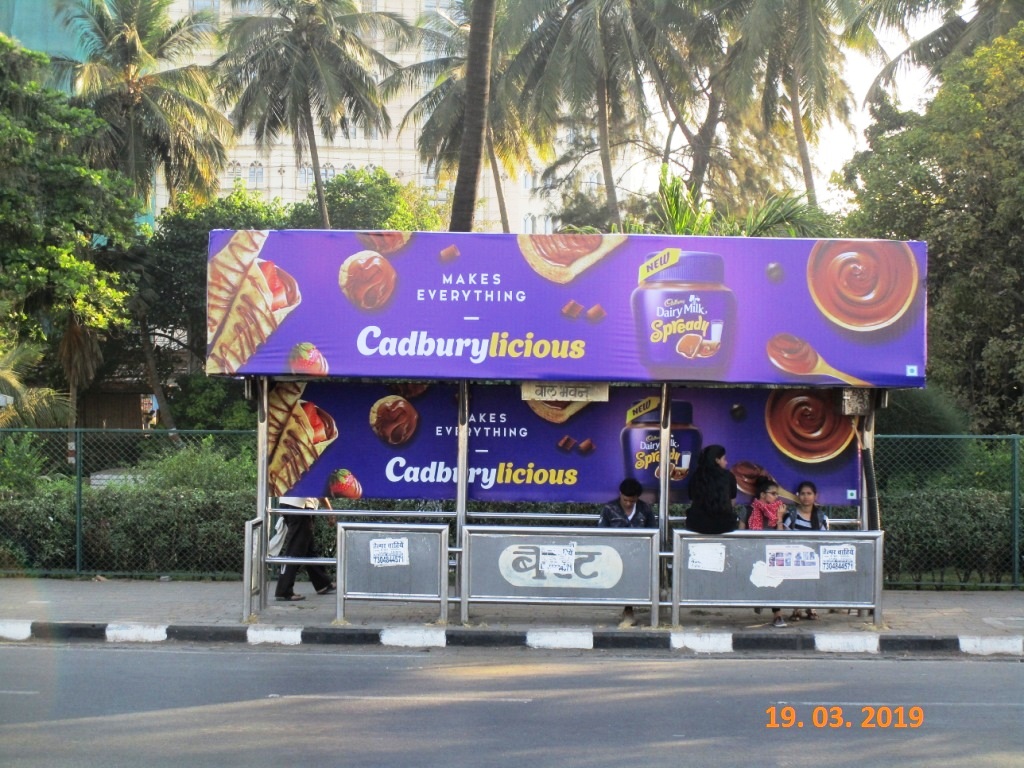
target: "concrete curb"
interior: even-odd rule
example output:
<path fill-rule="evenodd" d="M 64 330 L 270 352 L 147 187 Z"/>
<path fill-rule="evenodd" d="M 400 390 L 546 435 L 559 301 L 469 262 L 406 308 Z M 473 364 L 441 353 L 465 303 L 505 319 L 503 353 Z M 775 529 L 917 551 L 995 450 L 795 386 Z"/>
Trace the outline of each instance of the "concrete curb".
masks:
<path fill-rule="evenodd" d="M 874 655 L 947 654 L 969 656 L 1024 656 L 1024 635 L 989 636 L 884 634 L 865 632 L 786 633 L 773 631 L 719 632 L 648 630 L 531 629 L 527 630 L 422 626 L 415 625 L 378 628 L 339 626 L 285 627 L 270 625 L 163 625 L 123 623 L 0 621 L 0 641 L 101 641 L 113 643 L 212 642 L 245 643 L 251 645 L 373 645 L 406 648 L 477 647 L 513 647 L 552 650 L 664 650 L 706 654 L 754 652 L 813 654 L 863 654 Z"/>

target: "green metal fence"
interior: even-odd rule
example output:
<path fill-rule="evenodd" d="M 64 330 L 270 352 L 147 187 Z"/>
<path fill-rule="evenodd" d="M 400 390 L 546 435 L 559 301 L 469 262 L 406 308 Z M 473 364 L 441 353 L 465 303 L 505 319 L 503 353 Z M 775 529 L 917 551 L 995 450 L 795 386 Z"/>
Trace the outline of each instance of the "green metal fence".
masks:
<path fill-rule="evenodd" d="M 928 586 L 957 588 L 1020 587 L 1022 562 L 1020 484 L 1021 436 L 884 436 L 876 439 L 876 467 L 882 528 L 886 531 L 884 568 L 887 586 Z"/>
<path fill-rule="evenodd" d="M 158 576 L 166 574 L 236 578 L 243 572 L 243 525 L 256 514 L 256 441 L 254 432 L 170 432 L 162 430 L 0 430 L 0 573 Z M 1020 436 L 976 437 L 883 436 L 876 439 L 875 462 L 882 527 L 886 530 L 884 566 L 887 587 L 971 588 L 1021 588 L 1022 559 L 1020 499 Z"/>
<path fill-rule="evenodd" d="M 170 574 L 233 578 L 242 572 L 241 538 L 245 521 L 256 513 L 256 439 L 252 431 L 199 432 L 152 430 L 0 430 L 0 573 L 143 575 Z"/>

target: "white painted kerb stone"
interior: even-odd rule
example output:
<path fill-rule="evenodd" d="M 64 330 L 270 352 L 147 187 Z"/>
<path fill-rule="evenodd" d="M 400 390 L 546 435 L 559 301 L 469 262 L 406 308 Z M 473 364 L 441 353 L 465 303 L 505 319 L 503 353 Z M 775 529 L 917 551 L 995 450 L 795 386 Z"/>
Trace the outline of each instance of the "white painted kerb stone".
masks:
<path fill-rule="evenodd" d="M 1024 655 L 1024 639 L 1020 636 L 959 636 L 960 651 L 967 654 L 982 655 L 1005 654 L 1019 656 Z"/>
<path fill-rule="evenodd" d="M 688 649 L 699 653 L 727 653 L 733 651 L 732 640 L 732 634 L 724 632 L 672 632 L 670 636 L 672 650 Z"/>
<path fill-rule="evenodd" d="M 108 624 L 106 628 L 106 641 L 111 642 L 162 642 L 167 640 L 167 625 L 121 624 Z"/>
<path fill-rule="evenodd" d="M 280 627 L 261 625 L 252 625 L 247 630 L 247 640 L 249 644 L 264 644 L 301 645 L 302 628 L 296 627 Z"/>
<path fill-rule="evenodd" d="M 879 653 L 879 635 L 875 633 L 816 633 L 814 637 L 816 650 L 823 652 L 840 653 Z"/>
<path fill-rule="evenodd" d="M 588 630 L 531 630 L 527 632 L 526 643 L 527 647 L 542 649 L 582 649 L 589 650 L 593 649 L 593 632 Z"/>
<path fill-rule="evenodd" d="M 17 620 L 8 620 L 4 621 L 0 621 L 0 638 L 7 640 L 28 640 L 31 636 L 31 621 Z"/>
<path fill-rule="evenodd" d="M 386 628 L 381 631 L 380 636 L 381 644 L 388 646 L 411 647 L 446 647 L 446 636 L 444 628 Z"/>

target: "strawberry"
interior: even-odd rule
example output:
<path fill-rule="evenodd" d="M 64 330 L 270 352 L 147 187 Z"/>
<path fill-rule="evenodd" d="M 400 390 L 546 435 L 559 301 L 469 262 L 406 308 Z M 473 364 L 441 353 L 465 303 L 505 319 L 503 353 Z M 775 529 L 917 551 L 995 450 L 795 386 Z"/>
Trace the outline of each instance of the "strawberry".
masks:
<path fill-rule="evenodd" d="M 319 410 L 315 404 L 308 402 L 303 402 L 302 407 L 307 416 L 314 433 L 313 444 L 326 440 L 326 428 L 318 412 Z"/>
<path fill-rule="evenodd" d="M 286 290 L 278 275 L 276 266 L 271 262 L 263 260 L 259 262 L 259 267 L 263 274 L 270 290 L 272 294 L 272 301 L 271 310 L 275 311 L 288 305 L 288 300 Z"/>
<path fill-rule="evenodd" d="M 303 342 L 295 345 L 291 350 L 288 361 L 291 372 L 296 375 L 315 376 L 324 376 L 328 374 L 329 369 L 327 360 L 314 344 L 307 342 Z"/>
<path fill-rule="evenodd" d="M 346 469 L 338 469 L 331 473 L 328 483 L 328 493 L 333 498 L 344 498 L 356 500 L 362 497 L 362 488 L 360 483 L 350 471 Z"/>

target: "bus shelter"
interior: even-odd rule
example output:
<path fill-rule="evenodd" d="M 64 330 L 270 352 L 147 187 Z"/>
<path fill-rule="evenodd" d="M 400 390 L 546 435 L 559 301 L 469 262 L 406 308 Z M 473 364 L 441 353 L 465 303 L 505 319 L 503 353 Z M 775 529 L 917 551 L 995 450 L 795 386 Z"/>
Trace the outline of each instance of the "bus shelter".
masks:
<path fill-rule="evenodd" d="M 675 619 L 680 604 L 771 605 L 790 589 L 803 605 L 877 607 L 881 535 L 875 494 L 872 455 L 874 415 L 889 389 L 925 386 L 925 244 L 890 241 L 726 238 L 637 235 L 526 235 L 323 231 L 214 231 L 210 236 L 207 373 L 245 378 L 258 402 L 259 503 L 246 535 L 245 617 L 266 606 L 266 565 L 290 561 L 267 554 L 269 520 L 281 496 L 329 497 L 339 518 L 337 557 L 318 561 L 339 565 L 339 619 L 346 599 L 436 599 L 443 619 L 450 601 L 458 601 L 464 622 L 472 605 L 508 602 L 650 605 L 653 625 L 668 592 Z M 857 507 L 856 530 L 831 532 L 818 546 L 805 534 L 784 533 L 756 545 L 746 532 L 692 543 L 677 539 L 688 499 L 687 479 L 703 446 L 724 444 L 744 503 L 759 477 L 772 477 L 789 497 L 803 479 L 817 484 L 820 504 Z M 599 505 L 615 497 L 623 477 L 638 479 L 659 516 L 655 535 L 612 535 L 593 527 Z M 523 516 L 523 525 L 489 525 L 487 503 L 543 503 L 550 512 Z M 421 500 L 415 509 L 369 515 L 349 502 L 372 498 Z M 787 546 L 815 550 L 798 571 L 775 565 L 775 555 Z M 562 514 L 560 503 L 594 504 L 594 514 Z M 835 560 L 847 542 L 857 557 Z M 772 566 L 772 579 L 754 578 L 754 571 Z M 839 562 L 846 577 L 825 570 Z M 439 501 L 455 511 L 436 512 Z"/>

